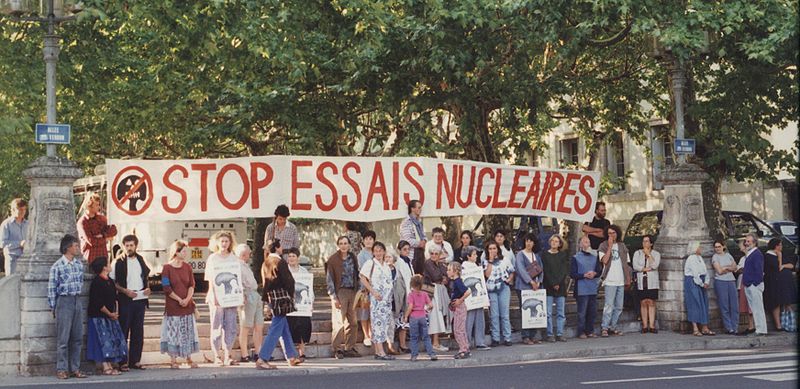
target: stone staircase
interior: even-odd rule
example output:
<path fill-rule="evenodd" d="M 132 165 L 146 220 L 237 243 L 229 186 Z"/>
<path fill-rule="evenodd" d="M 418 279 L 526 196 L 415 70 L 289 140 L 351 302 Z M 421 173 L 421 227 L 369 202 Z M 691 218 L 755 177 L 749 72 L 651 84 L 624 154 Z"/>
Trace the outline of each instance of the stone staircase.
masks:
<path fill-rule="evenodd" d="M 311 358 L 332 358 L 331 345 L 331 306 L 325 290 L 323 269 L 312 269 L 315 276 L 315 294 L 316 298 L 312 320 L 312 333 L 310 343 L 306 345 L 305 354 Z M 164 295 L 155 291 L 145 318 L 144 343 L 142 363 L 146 365 L 169 364 L 169 356 L 160 353 L 160 337 L 164 306 Z M 201 352 L 207 359 L 211 360 L 209 311 L 204 301 L 205 294 L 197 294 L 194 298 L 201 314 L 197 323 Z M 565 309 L 567 318 L 565 328 L 565 337 L 575 337 L 577 317 L 576 311 L 577 307 L 574 297 L 568 297 Z M 516 293 L 512 293 L 510 315 L 512 326 L 512 340 L 519 343 L 520 315 L 519 303 Z M 636 314 L 625 308 L 620 318 L 618 328 L 624 332 L 638 332 L 641 325 L 636 320 Z M 372 354 L 372 348 L 365 347 L 362 342 L 363 338 L 359 327 L 356 348 L 363 355 Z M 596 327 L 598 332 L 602 315 L 603 297 L 602 299 L 602 288 L 598 300 L 598 309 Z M 284 359 L 282 350 L 278 346 L 273 354 L 274 359 Z M 236 359 L 240 357 L 237 336 L 233 354 Z M 442 344 L 455 346 L 455 341 L 444 337 Z M 490 323 L 487 309 L 486 314 L 486 332 L 490 331 Z M 193 358 L 198 362 L 203 362 L 203 357 L 196 354 Z M 266 321 L 264 331 L 265 337 L 269 328 L 270 322 Z M 487 334 L 487 345 L 491 341 Z"/>

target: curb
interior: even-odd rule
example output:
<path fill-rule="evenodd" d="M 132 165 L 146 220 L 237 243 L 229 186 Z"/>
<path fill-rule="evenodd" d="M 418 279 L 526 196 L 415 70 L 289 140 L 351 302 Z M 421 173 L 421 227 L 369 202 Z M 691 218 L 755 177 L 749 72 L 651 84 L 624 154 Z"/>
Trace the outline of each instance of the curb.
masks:
<path fill-rule="evenodd" d="M 141 374 L 128 374 L 112 377 L 94 376 L 83 382 L 90 384 L 106 382 L 111 383 L 127 382 L 193 380 L 260 376 L 258 377 L 302 376 L 383 371 L 398 371 L 417 370 L 421 368 L 453 368 L 494 365 L 502 365 L 523 362 L 534 363 L 573 358 L 597 358 L 633 354 L 645 354 L 703 350 L 752 349 L 793 346 L 797 346 L 797 334 L 781 334 L 764 337 L 730 337 L 724 336 L 696 338 L 688 336 L 674 334 L 668 338 L 653 342 L 636 342 L 625 344 L 614 344 L 618 337 L 583 341 L 572 339 L 565 345 L 576 344 L 584 344 L 589 347 L 563 350 L 555 349 L 546 350 L 541 346 L 526 346 L 518 345 L 507 350 L 514 352 L 496 355 L 492 352 L 472 352 L 473 358 L 459 360 L 451 359 L 449 355 L 441 355 L 445 358 L 433 362 L 423 359 L 414 363 L 404 360 L 385 362 L 362 358 L 333 362 L 329 359 L 319 359 L 325 363 L 315 364 L 313 360 L 306 362 L 314 367 L 283 368 L 283 362 L 275 362 L 281 369 L 270 371 L 260 371 L 253 368 L 203 368 L 196 370 L 181 369 L 177 371 L 168 369 L 151 369 Z M 11 382 L 0 383 L 0 387 L 7 386 L 36 385 L 50 385 L 63 383 L 47 377 L 7 377 Z M 637 335 L 625 335 L 625 338 L 632 338 Z M 675 341 L 675 336 L 680 336 L 680 341 Z"/>

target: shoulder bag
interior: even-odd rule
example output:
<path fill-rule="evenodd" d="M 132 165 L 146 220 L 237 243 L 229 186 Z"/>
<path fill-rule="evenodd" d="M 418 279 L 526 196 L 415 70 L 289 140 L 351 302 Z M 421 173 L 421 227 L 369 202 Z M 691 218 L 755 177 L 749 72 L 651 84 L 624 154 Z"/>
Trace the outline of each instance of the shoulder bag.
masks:
<path fill-rule="evenodd" d="M 267 297 L 273 316 L 285 316 L 296 311 L 296 308 L 293 299 L 285 289 L 281 288 L 280 289 L 270 290 L 267 293 Z"/>

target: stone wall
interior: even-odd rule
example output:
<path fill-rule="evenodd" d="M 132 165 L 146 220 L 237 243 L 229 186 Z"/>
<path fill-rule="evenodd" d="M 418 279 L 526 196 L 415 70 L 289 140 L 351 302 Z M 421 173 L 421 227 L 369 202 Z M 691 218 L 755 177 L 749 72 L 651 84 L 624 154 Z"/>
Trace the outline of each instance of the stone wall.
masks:
<path fill-rule="evenodd" d="M 18 274 L 0 279 L 0 318 L 0 376 L 15 376 L 19 374 L 20 352 L 20 282 L 21 278 Z"/>

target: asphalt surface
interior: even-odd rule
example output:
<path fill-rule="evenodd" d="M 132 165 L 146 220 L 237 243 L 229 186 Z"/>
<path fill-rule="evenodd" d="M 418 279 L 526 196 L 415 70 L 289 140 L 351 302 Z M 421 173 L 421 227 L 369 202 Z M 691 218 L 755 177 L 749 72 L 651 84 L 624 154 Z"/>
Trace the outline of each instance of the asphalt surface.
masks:
<path fill-rule="evenodd" d="M 746 349 L 682 352 L 580 359 L 568 359 L 548 361 L 531 361 L 506 365 L 491 365 L 476 367 L 436 368 L 427 363 L 418 370 L 394 371 L 371 371 L 359 373 L 329 373 L 297 376 L 255 376 L 241 377 L 229 376 L 198 380 L 134 382 L 113 382 L 113 377 L 109 381 L 93 383 L 79 380 L 55 381 L 49 386 L 90 388 L 113 387 L 117 389 L 165 388 L 172 389 L 193 389 L 219 387 L 250 388 L 259 387 L 282 388 L 377 388 L 384 389 L 417 387 L 502 389 L 529 388 L 624 387 L 653 389 L 660 388 L 701 388 L 706 389 L 739 387 L 776 389 L 797 387 L 797 352 L 793 347 L 766 349 Z M 42 388 L 41 384 L 35 386 L 14 386 L 21 388 Z"/>

